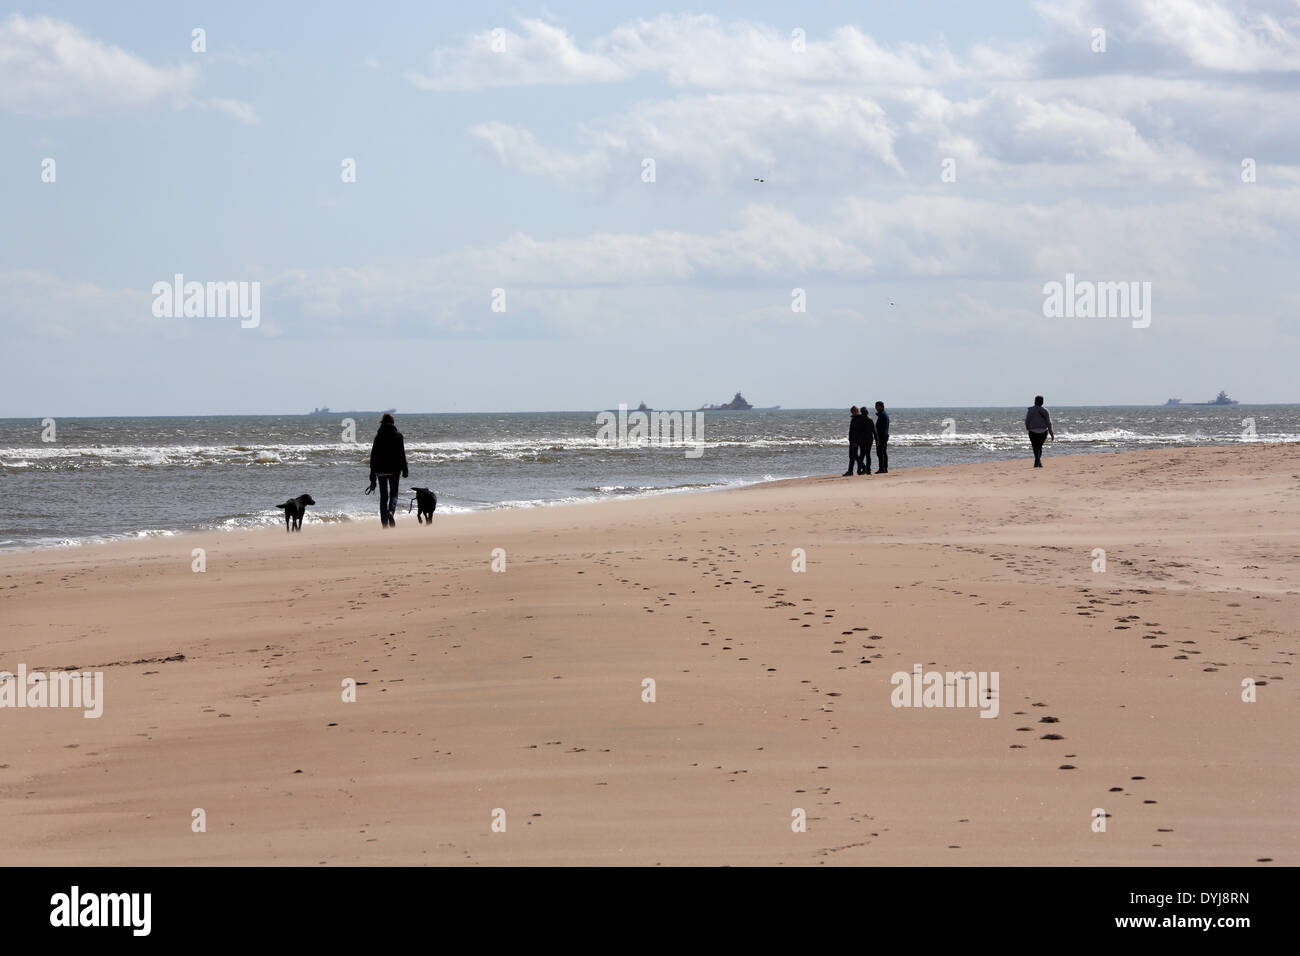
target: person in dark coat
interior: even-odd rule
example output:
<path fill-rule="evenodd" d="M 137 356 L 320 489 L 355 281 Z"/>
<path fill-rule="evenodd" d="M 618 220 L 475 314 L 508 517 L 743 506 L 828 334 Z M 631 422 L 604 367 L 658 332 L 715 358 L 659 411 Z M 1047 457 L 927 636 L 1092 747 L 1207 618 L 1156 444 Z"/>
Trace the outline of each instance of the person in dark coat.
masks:
<path fill-rule="evenodd" d="M 851 406 L 851 418 L 848 431 L 849 453 L 850 457 L 848 469 L 843 476 L 850 476 L 854 474 L 855 467 L 860 475 L 862 468 L 861 450 L 860 441 L 862 432 L 861 427 L 861 421 L 865 416 L 865 408 L 860 416 L 858 406 Z"/>
<path fill-rule="evenodd" d="M 875 406 L 877 414 L 875 425 L 876 444 L 878 461 L 878 467 L 877 474 L 883 474 L 888 472 L 888 464 L 887 445 L 889 437 L 890 418 L 882 401 L 876 401 Z M 871 466 L 868 459 L 868 468 Z"/>
<path fill-rule="evenodd" d="M 868 412 L 868 406 L 864 404 L 861 408 L 861 413 L 858 418 L 859 430 L 859 437 L 858 441 L 859 453 L 857 474 L 871 476 L 871 451 L 873 443 L 876 439 L 876 430 Z"/>
<path fill-rule="evenodd" d="M 382 526 L 394 527 L 399 484 L 399 478 L 410 477 L 405 453 L 403 436 L 396 428 L 393 416 L 385 412 L 373 443 L 370 456 L 370 483 L 368 491 L 373 491 L 378 480 L 380 495 L 379 503 Z"/>
<path fill-rule="evenodd" d="M 1041 458 L 1044 442 L 1050 437 L 1054 442 L 1054 435 L 1050 415 L 1044 405 L 1044 397 L 1036 396 L 1034 405 L 1028 408 L 1025 420 L 1025 425 L 1031 442 L 1031 446 L 1034 454 L 1034 468 L 1042 467 Z"/>

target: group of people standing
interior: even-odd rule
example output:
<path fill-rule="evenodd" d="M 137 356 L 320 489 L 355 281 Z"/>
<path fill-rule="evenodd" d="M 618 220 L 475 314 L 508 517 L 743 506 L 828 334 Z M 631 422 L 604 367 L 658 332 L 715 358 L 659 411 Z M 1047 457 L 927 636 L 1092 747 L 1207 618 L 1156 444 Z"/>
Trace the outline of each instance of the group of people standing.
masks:
<path fill-rule="evenodd" d="M 890 420 L 883 402 L 877 400 L 875 404 L 876 420 L 872 421 L 867 406 L 852 406 L 848 436 L 850 460 L 845 476 L 858 475 L 871 475 L 871 448 L 875 444 L 878 463 L 876 474 L 888 473 L 888 461 L 887 448 Z"/>
<path fill-rule="evenodd" d="M 876 474 L 888 473 L 887 445 L 889 437 L 889 417 L 882 402 L 876 401 L 876 420 L 873 424 L 867 407 L 852 406 L 848 436 L 850 461 L 844 476 L 871 474 L 871 448 L 875 444 L 879 466 Z M 1045 407 L 1043 396 L 1036 396 L 1034 405 L 1028 408 L 1024 422 L 1034 455 L 1034 467 L 1043 468 L 1041 459 L 1044 442 L 1055 439 L 1049 412 Z"/>

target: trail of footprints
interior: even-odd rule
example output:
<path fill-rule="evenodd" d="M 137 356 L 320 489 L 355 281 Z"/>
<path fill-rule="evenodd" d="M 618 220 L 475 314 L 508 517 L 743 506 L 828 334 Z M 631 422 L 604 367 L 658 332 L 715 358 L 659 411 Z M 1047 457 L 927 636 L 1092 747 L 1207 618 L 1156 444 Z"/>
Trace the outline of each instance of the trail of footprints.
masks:
<path fill-rule="evenodd" d="M 833 626 L 837 612 L 835 608 L 820 609 L 806 606 L 814 603 L 810 597 L 791 600 L 785 587 L 769 589 L 767 585 L 744 577 L 741 569 L 724 567 L 728 562 L 744 560 L 738 551 L 728 546 L 716 546 L 697 556 L 670 556 L 667 561 L 688 562 L 713 589 L 736 589 L 737 595 L 746 590 L 755 598 L 765 600 L 765 609 L 789 612 L 788 622 L 798 631 Z M 883 657 L 876 649 L 883 635 L 871 634 L 863 644 L 862 637 L 870 628 L 855 627 L 841 632 L 828 649 L 829 655 L 844 655 L 849 650 L 847 637 L 855 637 L 861 648 L 852 650 L 858 660 L 849 664 L 836 663 L 836 671 L 862 665 Z M 694 614 L 683 614 L 683 618 L 702 630 L 698 647 L 714 649 L 715 653 L 730 653 L 744 647 L 745 642 L 718 635 L 718 629 L 711 620 L 696 619 Z M 838 732 L 832 709 L 834 699 L 843 696 L 840 690 L 822 691 L 810 678 L 801 681 L 815 697 L 805 698 L 806 702 L 817 705 L 826 718 L 830 732 Z M 642 605 L 643 612 L 652 613 L 672 607 L 676 592 L 669 591 L 653 597 L 651 604 Z M 609 568 L 619 584 L 646 592 L 655 590 L 641 582 Z M 732 660 L 757 666 L 763 674 L 774 674 L 779 670 L 768 662 L 756 662 L 738 653 Z M 818 849 L 815 854 L 822 859 L 840 851 L 871 844 L 866 841 L 843 846 Z M 729 769 L 716 764 L 711 769 L 724 772 L 732 783 L 749 771 L 745 768 Z M 831 787 L 811 788 L 823 798 L 829 796 Z M 871 818 L 863 812 L 850 816 L 851 823 Z M 794 795 L 808 794 L 808 788 L 796 788 Z M 809 822 L 823 819 L 810 812 Z M 889 828 L 881 828 L 870 835 L 876 837 Z M 813 772 L 828 770 L 828 766 L 820 765 Z M 801 716 L 799 721 L 807 722 L 811 717 Z M 831 806 L 838 806 L 839 801 L 832 801 Z"/>
<path fill-rule="evenodd" d="M 714 590 L 733 590 L 739 596 L 744 590 L 765 602 L 764 609 L 785 613 L 786 621 L 795 633 L 835 625 L 836 608 L 817 608 L 809 597 L 793 598 L 785 587 L 768 588 L 766 584 L 744 577 L 742 570 L 730 565 L 745 559 L 732 547 L 718 544 L 695 556 L 669 556 L 668 561 L 688 562 Z M 849 655 L 849 663 L 835 662 L 835 672 L 870 664 L 885 657 L 879 648 L 885 637 L 864 626 L 855 626 L 835 633 L 827 650 L 830 655 Z M 1155 642 L 1145 646 L 1158 650 L 1174 649 L 1173 660 L 1199 663 L 1193 659 L 1204 656 L 1193 639 L 1171 640 L 1157 621 L 1142 620 L 1142 615 L 1130 613 L 1115 616 L 1114 630 L 1144 629 L 1141 640 Z M 1081 587 L 1073 614 L 1090 619 L 1102 618 L 1106 608 L 1127 608 L 1140 602 L 1126 594 L 1151 594 L 1146 589 L 1110 590 L 1103 596 L 1088 587 Z M 1013 733 L 1038 734 L 1028 740 L 1052 747 L 1067 740 L 1061 718 L 1045 712 L 1035 721 L 1013 721 L 1032 725 L 1015 727 Z M 718 629 L 708 620 L 695 620 L 694 615 L 686 614 L 684 618 L 703 630 L 708 639 L 699 641 L 699 647 L 731 652 L 743 647 L 745 642 L 718 636 Z M 1126 784 L 1109 787 L 1107 794 L 1121 794 L 1124 798 L 1141 797 L 1140 806 L 1156 806 L 1159 802 L 1151 796 L 1146 774 L 1135 774 Z M 800 681 L 817 697 L 804 699 L 820 705 L 820 710 L 825 713 L 830 732 L 837 732 L 833 708 L 834 700 L 843 694 L 840 690 L 822 690 L 811 678 Z M 1002 563 L 1008 571 L 1038 572 L 1042 567 L 1017 554 L 991 554 L 981 549 L 952 545 L 959 550 L 969 551 Z M 656 595 L 643 609 L 647 614 L 672 607 L 677 592 Z M 1067 752 L 1064 745 L 1058 769 L 1066 772 L 1078 769 L 1078 753 Z M 816 850 L 818 856 L 824 858 L 848 848 L 870 845 L 870 841 Z M 626 586 L 652 592 L 652 587 L 623 575 L 615 580 Z M 1230 665 L 1222 661 L 1199 661 L 1207 673 Z M 712 769 L 727 772 L 732 783 L 748 770 L 742 768 L 727 771 L 720 764 Z M 1158 825 L 1153 828 L 1157 834 L 1174 833 L 1174 827 Z M 1045 701 L 1032 701 L 1028 706 L 1041 710 L 1051 709 Z M 759 662 L 755 665 L 766 673 L 775 673 L 778 668 Z M 1029 750 L 1030 743 L 1010 743 L 1012 749 Z M 829 797 L 830 787 L 813 788 L 823 797 Z M 1013 711 L 1014 717 L 1030 717 L 1030 711 Z M 746 656 L 735 656 L 735 662 L 754 663 Z M 1251 635 L 1242 635 L 1229 640 L 1252 641 Z M 954 589 L 957 596 L 980 597 Z M 807 788 L 798 788 L 794 794 L 807 794 Z M 888 828 L 881 828 L 870 836 L 877 837 Z M 1257 686 L 1265 686 L 1267 680 L 1257 680 Z M 1258 650 L 1258 643 L 1245 646 Z M 1113 816 L 1109 810 L 1104 810 L 1106 818 Z M 1002 602 L 1001 607 L 1008 607 L 1012 602 Z M 751 557 L 763 558 L 761 551 Z M 871 819 L 864 811 L 860 818 Z"/>
<path fill-rule="evenodd" d="M 743 558 L 733 547 L 715 546 L 701 555 L 668 557 L 673 562 L 689 562 L 713 589 L 743 588 L 765 602 L 764 609 L 786 613 L 786 620 L 796 637 L 806 629 L 817 631 L 819 624 L 831 640 L 826 652 L 835 659 L 834 670 L 841 671 L 870 664 L 885 657 L 879 648 L 885 637 L 865 625 L 832 632 L 838 610 L 832 607 L 816 608 L 811 597 L 792 599 L 785 587 L 768 588 L 766 584 L 743 577 L 742 570 L 724 565 Z M 813 696 L 803 699 L 824 715 L 829 734 L 839 732 L 832 705 L 844 692 L 837 689 L 824 690 L 812 679 L 801 679 Z M 694 615 L 686 614 L 685 618 L 706 631 L 698 646 L 729 653 L 745 642 L 718 637 L 718 628 L 709 620 L 694 620 Z M 837 847 L 820 848 L 815 854 L 823 861 L 833 853 L 870 844 L 870 840 Z M 645 591 L 653 591 L 648 585 L 626 576 L 614 578 L 618 583 Z M 676 596 L 675 591 L 652 599 L 660 609 L 673 606 L 667 598 Z M 727 770 L 718 764 L 711 769 L 727 772 L 732 783 L 745 769 Z M 767 674 L 776 673 L 777 667 L 760 662 L 756 665 Z M 832 788 L 825 786 L 810 789 L 827 799 Z M 864 812 L 850 816 L 850 823 L 870 819 L 870 815 Z M 889 828 L 881 827 L 870 833 L 875 839 Z M 794 795 L 808 794 L 810 788 L 796 788 Z M 642 605 L 644 611 L 654 614 L 655 606 Z M 751 662 L 748 657 L 736 656 L 736 662 Z M 828 770 L 827 765 L 818 765 L 813 772 Z M 809 822 L 823 818 L 810 814 Z M 810 716 L 801 716 L 800 722 L 810 721 Z M 760 553 L 754 553 L 753 558 L 765 557 Z M 831 801 L 831 806 L 838 806 L 840 801 Z"/>

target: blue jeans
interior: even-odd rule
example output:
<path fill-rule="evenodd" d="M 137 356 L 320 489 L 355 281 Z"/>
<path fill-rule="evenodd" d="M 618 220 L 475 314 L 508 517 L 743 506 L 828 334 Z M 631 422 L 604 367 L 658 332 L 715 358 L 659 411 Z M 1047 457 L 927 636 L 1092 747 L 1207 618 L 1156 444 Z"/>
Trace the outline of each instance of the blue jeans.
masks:
<path fill-rule="evenodd" d="M 398 496 L 400 475 L 396 474 L 390 475 L 377 475 L 379 487 L 379 501 L 382 526 L 395 524 L 395 512 Z"/>

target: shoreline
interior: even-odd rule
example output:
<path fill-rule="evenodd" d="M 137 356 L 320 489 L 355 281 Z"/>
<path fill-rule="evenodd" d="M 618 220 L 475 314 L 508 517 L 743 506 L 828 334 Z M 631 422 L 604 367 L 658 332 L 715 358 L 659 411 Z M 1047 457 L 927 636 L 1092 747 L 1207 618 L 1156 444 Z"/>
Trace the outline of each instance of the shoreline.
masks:
<path fill-rule="evenodd" d="M 441 502 L 436 517 L 438 521 L 469 515 L 523 512 L 544 508 L 592 505 L 684 495 L 734 491 L 779 481 L 800 481 L 800 478 L 760 479 L 748 482 L 720 484 L 707 487 L 673 487 L 647 490 L 628 495 L 612 495 L 575 500 L 561 499 L 535 501 L 524 503 L 505 502 L 481 508 L 460 508 L 449 512 Z M 281 521 L 277 524 L 233 527 L 223 529 L 196 527 L 180 529 L 157 529 L 107 536 L 99 535 L 47 544 L 0 547 L 0 556 L 8 554 L 27 554 L 58 550 L 176 539 L 194 535 L 224 535 L 234 533 L 284 531 Z M 344 515 L 326 520 L 315 518 L 309 510 L 303 524 L 318 532 L 337 527 L 357 527 L 378 521 L 377 498 L 375 506 L 363 516 Z M 414 523 L 415 513 L 410 511 L 409 518 Z"/>
<path fill-rule="evenodd" d="M 502 502 L 479 508 L 459 508 L 454 511 L 442 510 L 436 517 L 438 521 L 460 515 L 523 512 L 544 508 L 592 505 L 687 495 L 733 492 L 753 487 L 797 483 L 839 476 L 828 472 L 824 474 L 719 483 L 705 487 L 670 487 L 639 490 L 633 494 L 596 496 L 574 500 L 561 498 L 520 503 Z M 233 527 L 223 529 L 198 527 L 141 530 L 61 540 L 53 543 L 0 546 L 0 557 L 7 554 L 27 554 L 152 541 L 171 540 L 194 535 L 223 535 L 232 533 L 283 530 L 278 523 L 257 526 Z M 1296 440 L 1260 441 L 1231 443 L 1221 442 L 1135 450 L 1123 449 L 1082 452 L 1061 451 L 1052 457 L 1058 459 L 1171 452 L 1192 448 L 1220 448 L 1300 445 Z M 378 518 L 377 504 L 363 515 L 344 514 L 324 521 L 308 512 L 304 525 L 317 534 L 327 528 L 365 525 Z M 927 472 L 958 468 L 973 468 L 1017 462 L 1025 455 L 975 462 L 948 464 L 896 465 L 890 472 L 891 476 L 919 471 Z"/>

